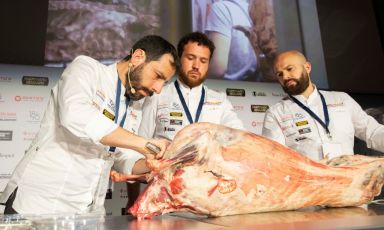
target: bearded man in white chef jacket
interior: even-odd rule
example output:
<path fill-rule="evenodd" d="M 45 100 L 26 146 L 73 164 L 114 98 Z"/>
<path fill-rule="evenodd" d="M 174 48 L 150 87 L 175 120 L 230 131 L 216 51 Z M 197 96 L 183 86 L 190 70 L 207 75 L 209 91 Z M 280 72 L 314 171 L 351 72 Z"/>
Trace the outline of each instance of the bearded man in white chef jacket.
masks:
<path fill-rule="evenodd" d="M 177 48 L 181 64 L 177 79 L 172 83 L 165 86 L 161 94 L 145 99 L 143 107 L 143 120 L 140 125 L 139 134 L 149 138 L 164 138 L 172 140 L 178 131 L 190 124 L 196 122 L 207 122 L 224 125 L 233 128 L 240 129 L 244 129 L 242 122 L 234 111 L 232 105 L 223 92 L 214 91 L 202 84 L 207 76 L 209 64 L 215 48 L 214 44 L 205 34 L 198 32 L 194 32 L 185 35 L 179 42 Z"/>
<path fill-rule="evenodd" d="M 40 130 L 24 157 L 18 165 L 9 181 L 1 198 L 1 203 L 5 204 L 5 214 L 34 214 L 104 212 L 104 201 L 108 183 L 110 170 L 113 164 L 115 155 L 129 149 L 134 150 L 142 154 L 133 155 L 125 165 L 132 174 L 141 174 L 148 171 L 144 159 L 138 160 L 143 155 L 145 159 L 155 157 L 150 147 L 157 147 L 159 152 L 157 157 L 161 157 L 169 143 L 168 141 L 143 138 L 132 133 L 123 128 L 129 101 L 135 101 L 161 91 L 163 86 L 176 72 L 179 62 L 175 47 L 160 36 L 150 35 L 142 38 L 134 44 L 129 55 L 119 62 L 107 66 L 87 56 L 79 56 L 65 69 L 57 84 L 52 90 L 48 106 L 41 124 Z"/>
<path fill-rule="evenodd" d="M 283 52 L 276 57 L 274 64 L 274 71 L 279 82 L 284 90 L 288 95 L 279 102 L 271 107 L 266 113 L 262 131 L 263 135 L 281 143 L 316 161 L 326 158 L 332 158 L 340 155 L 353 154 L 354 140 L 354 136 L 366 142 L 368 147 L 380 151 L 384 151 L 384 126 L 380 124 L 372 117 L 367 114 L 347 93 L 341 92 L 319 90 L 310 80 L 311 65 L 302 53 L 293 50 Z"/>
<path fill-rule="evenodd" d="M 202 84 L 206 80 L 209 64 L 215 48 L 215 44 L 204 34 L 199 32 L 191 32 L 182 37 L 178 43 L 177 48 L 181 66 L 178 74 L 178 78 L 173 82 L 167 85 L 161 93 L 150 98 L 145 99 L 142 112 L 142 121 L 139 128 L 139 135 L 149 138 L 164 138 L 172 141 L 179 130 L 188 125 L 195 122 L 207 122 L 224 125 L 233 128 L 240 129 L 244 129 L 243 123 L 234 111 L 232 105 L 223 92 L 214 91 Z M 137 197 L 139 191 L 138 184 L 131 184 L 127 183 L 127 190 L 131 191 L 128 195 L 127 211 Z"/>

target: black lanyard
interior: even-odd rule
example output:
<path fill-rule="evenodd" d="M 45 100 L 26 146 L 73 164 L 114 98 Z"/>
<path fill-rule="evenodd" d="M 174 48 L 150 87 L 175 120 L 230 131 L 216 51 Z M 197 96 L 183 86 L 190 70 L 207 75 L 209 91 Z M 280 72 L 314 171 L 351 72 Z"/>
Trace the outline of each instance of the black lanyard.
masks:
<path fill-rule="evenodd" d="M 330 121 L 329 116 L 328 109 L 326 105 L 326 102 L 323 95 L 318 91 L 319 94 L 322 102 L 322 105 L 324 114 L 325 122 L 322 121 L 315 113 L 302 103 L 294 97 L 290 95 L 289 96 L 295 103 L 303 109 L 313 118 L 324 128 L 329 136 L 331 136 L 330 133 L 328 126 L 329 126 Z"/>
<path fill-rule="evenodd" d="M 121 81 L 119 77 L 118 76 L 117 88 L 116 92 L 115 109 L 115 117 L 114 121 L 116 125 L 118 121 L 119 111 L 120 102 L 121 90 Z M 125 101 L 126 109 L 124 114 L 119 124 L 120 127 L 123 127 L 125 121 L 128 108 L 128 103 L 129 105 L 130 98 L 127 96 Z M 116 147 L 110 147 L 109 151 L 111 152 L 115 152 Z"/>
<path fill-rule="evenodd" d="M 176 80 L 174 84 L 178 94 L 180 100 L 182 104 L 184 110 L 191 125 L 193 122 L 192 117 L 190 112 L 187 106 L 183 96 L 181 92 L 179 84 L 177 80 Z M 204 103 L 205 94 L 205 90 L 203 86 L 202 87 L 202 91 L 201 96 L 198 107 L 196 113 L 194 122 L 198 122 L 202 109 L 202 107 Z"/>

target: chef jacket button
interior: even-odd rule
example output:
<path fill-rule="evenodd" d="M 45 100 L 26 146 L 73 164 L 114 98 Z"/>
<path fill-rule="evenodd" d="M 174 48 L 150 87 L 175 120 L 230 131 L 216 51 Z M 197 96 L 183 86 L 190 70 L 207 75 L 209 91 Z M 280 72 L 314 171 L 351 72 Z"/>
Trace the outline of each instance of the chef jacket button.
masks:
<path fill-rule="evenodd" d="M 38 151 L 39 149 L 39 147 L 35 147 L 37 148 L 34 150 Z"/>

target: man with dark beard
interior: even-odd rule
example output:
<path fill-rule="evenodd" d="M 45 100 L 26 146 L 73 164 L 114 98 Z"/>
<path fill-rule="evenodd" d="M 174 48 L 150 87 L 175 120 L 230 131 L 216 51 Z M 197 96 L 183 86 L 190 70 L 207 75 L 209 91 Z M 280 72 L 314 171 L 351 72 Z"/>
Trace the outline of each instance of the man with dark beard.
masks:
<path fill-rule="evenodd" d="M 274 62 L 274 70 L 280 84 L 288 96 L 268 110 L 265 116 L 262 134 L 291 148 L 314 160 L 320 160 L 324 158 L 332 158 L 339 155 L 353 154 L 354 136 L 366 142 L 368 147 L 380 151 L 384 151 L 384 126 L 380 124 L 372 117 L 368 115 L 362 109 L 348 94 L 341 92 L 334 92 L 319 90 L 315 86 L 310 79 L 311 65 L 302 53 L 294 50 L 284 52 L 278 55 Z"/>
<path fill-rule="evenodd" d="M 203 83 L 207 76 L 208 67 L 215 48 L 214 44 L 205 34 L 198 32 L 194 32 L 186 35 L 180 39 L 177 48 L 181 65 L 178 74 L 178 79 L 166 86 L 161 94 L 146 99 L 143 108 L 143 121 L 140 125 L 139 134 L 148 138 L 164 138 L 172 140 L 177 132 L 184 127 L 195 122 L 209 122 L 223 125 L 239 129 L 244 129 L 242 122 L 234 111 L 232 106 L 224 93 L 215 91 L 207 88 Z"/>
<path fill-rule="evenodd" d="M 153 158 L 158 153 L 157 157 L 161 157 L 169 143 L 165 140 L 146 139 L 125 129 L 127 112 L 130 101 L 137 100 L 161 91 L 164 84 L 174 75 L 179 64 L 179 60 L 174 46 L 160 36 L 150 35 L 142 38 L 134 44 L 129 55 L 121 61 L 107 66 L 87 56 L 79 56 L 65 69 L 57 84 L 53 87 L 48 105 L 39 132 L 24 157 L 18 165 L 8 183 L 1 198 L 1 202 L 6 205 L 4 213 L 36 214 L 104 212 L 104 201 L 108 183 L 110 170 L 114 162 L 115 155 L 127 149 L 132 149 L 140 153 L 146 158 Z M 143 160 L 135 162 L 129 163 L 132 174 L 140 174 L 148 170 Z"/>
<path fill-rule="evenodd" d="M 234 111 L 232 106 L 224 93 L 218 92 L 207 88 L 203 83 L 207 76 L 208 67 L 215 48 L 214 44 L 205 34 L 198 32 L 194 32 L 186 35 L 180 39 L 177 48 L 181 64 L 178 74 L 178 79 L 166 86 L 161 93 L 150 98 L 146 98 L 143 107 L 142 114 L 142 120 L 139 130 L 139 135 L 149 138 L 163 138 L 172 140 L 178 131 L 190 124 L 196 122 L 208 122 L 225 125 L 233 128 L 244 129 L 242 122 Z M 128 199 L 126 210 L 131 206 L 137 197 L 139 191 L 138 184 L 131 184 L 127 183 Z"/>

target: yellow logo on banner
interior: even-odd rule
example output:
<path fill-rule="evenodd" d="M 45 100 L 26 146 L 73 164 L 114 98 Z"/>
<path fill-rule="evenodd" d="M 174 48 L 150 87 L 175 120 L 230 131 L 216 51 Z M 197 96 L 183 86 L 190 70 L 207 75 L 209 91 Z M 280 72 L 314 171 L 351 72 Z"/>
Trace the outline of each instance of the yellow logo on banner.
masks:
<path fill-rule="evenodd" d="M 182 117 L 183 116 L 182 112 L 170 112 L 170 116 L 173 117 Z"/>
<path fill-rule="evenodd" d="M 301 126 L 306 125 L 309 123 L 307 122 L 309 121 L 306 120 L 302 121 L 296 122 L 296 126 Z"/>
<path fill-rule="evenodd" d="M 104 109 L 103 111 L 103 115 L 105 115 L 105 116 L 113 121 L 114 121 L 115 117 L 113 114 L 108 111 L 109 110 Z"/>

